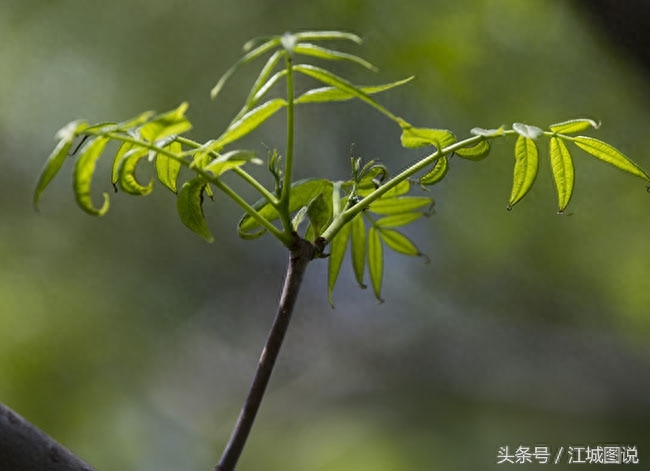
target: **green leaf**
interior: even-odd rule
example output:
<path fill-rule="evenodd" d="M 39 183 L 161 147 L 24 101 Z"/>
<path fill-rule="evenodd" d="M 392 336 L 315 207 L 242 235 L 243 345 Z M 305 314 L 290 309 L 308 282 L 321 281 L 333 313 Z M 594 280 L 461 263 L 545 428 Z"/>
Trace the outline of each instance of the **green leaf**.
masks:
<path fill-rule="evenodd" d="M 288 104 L 285 100 L 278 98 L 266 102 L 248 112 L 238 120 L 231 124 L 227 130 L 213 143 L 208 148 L 208 150 L 220 150 L 228 144 L 234 142 L 252 131 L 268 119 L 280 109 Z"/>
<path fill-rule="evenodd" d="M 335 75 L 328 71 L 318 67 L 302 64 L 298 64 L 293 67 L 294 70 L 303 74 L 311 77 L 323 83 L 337 88 L 356 97 L 372 106 L 385 115 L 395 121 L 399 121 L 396 117 L 359 88 L 348 81 Z"/>
<path fill-rule="evenodd" d="M 279 46 L 281 42 L 279 37 L 275 36 L 247 53 L 228 69 L 213 88 L 210 93 L 212 99 L 215 99 L 229 77 L 243 65 L 253 60 L 274 48 Z"/>
<path fill-rule="evenodd" d="M 364 59 L 354 55 L 338 51 L 325 48 L 309 43 L 299 43 L 293 48 L 293 52 L 296 54 L 309 56 L 327 60 L 345 60 L 354 62 L 372 71 L 376 71 L 379 69 Z"/>
<path fill-rule="evenodd" d="M 307 214 L 314 232 L 314 239 L 320 236 L 323 230 L 329 221 L 332 215 L 332 209 L 321 193 L 308 204 Z"/>
<path fill-rule="evenodd" d="M 383 217 L 379 219 L 375 222 L 376 226 L 384 228 L 391 228 L 400 227 L 411 223 L 419 219 L 425 215 L 421 212 L 410 212 L 408 213 L 399 214 Z"/>
<path fill-rule="evenodd" d="M 273 70 L 277 65 L 284 54 L 283 50 L 278 50 L 270 56 L 263 68 L 261 70 L 247 97 L 246 104 L 241 113 L 243 114 L 252 108 L 257 100 L 263 96 L 263 94 L 257 97 L 259 91 L 264 87 L 265 87 Z M 270 86 L 266 89 L 270 88 Z"/>
<path fill-rule="evenodd" d="M 133 143 L 129 142 L 123 142 L 120 146 L 113 160 L 111 176 L 111 182 L 114 187 L 116 193 L 117 191 L 117 185 L 119 178 L 119 172 L 122 161 L 125 155 L 129 152 L 135 147 Z"/>
<path fill-rule="evenodd" d="M 328 258 L 328 298 L 331 306 L 334 307 L 333 300 L 333 292 L 340 270 L 348 243 L 350 232 L 350 225 L 346 223 L 335 236 L 331 242 L 330 247 L 330 254 Z"/>
<path fill-rule="evenodd" d="M 152 142 L 174 135 L 181 134 L 191 129 L 191 122 L 184 116 L 189 106 L 187 102 L 183 102 L 179 107 L 169 112 L 159 115 L 139 128 L 139 132 L 142 137 Z"/>
<path fill-rule="evenodd" d="M 525 196 L 532 186 L 535 180 L 538 170 L 538 151 L 534 140 L 520 135 L 517 140 L 515 148 L 515 160 L 513 184 L 511 195 L 509 200 L 508 209 L 510 209 Z"/>
<path fill-rule="evenodd" d="M 257 104 L 261 99 L 275 84 L 280 79 L 287 75 L 287 70 L 281 70 L 268 79 L 253 96 L 251 101 L 250 106 L 247 110 L 251 108 Z M 239 114 L 235 120 L 234 120 L 235 122 L 240 116 Z"/>
<path fill-rule="evenodd" d="M 351 233 L 351 250 L 352 262 L 356 280 L 359 285 L 362 289 L 366 288 L 363 279 L 365 267 L 366 253 L 366 235 L 365 226 L 362 215 L 358 213 L 349 224 Z"/>
<path fill-rule="evenodd" d="M 483 140 L 474 146 L 462 148 L 455 151 L 455 154 L 462 158 L 474 161 L 478 161 L 482 160 L 488 156 L 490 151 L 490 145 L 487 140 Z"/>
<path fill-rule="evenodd" d="M 298 232 L 300 226 L 304 220 L 307 215 L 308 207 L 304 206 L 297 211 L 293 218 L 291 223 L 293 231 Z"/>
<path fill-rule="evenodd" d="M 406 148 L 417 148 L 432 145 L 440 149 L 442 149 L 456 142 L 456 138 L 454 134 L 447 130 L 440 129 L 420 128 L 416 128 L 406 125 L 402 127 L 403 131 L 401 137 L 402 146 Z"/>
<path fill-rule="evenodd" d="M 202 206 L 203 200 L 203 193 L 208 184 L 201 178 L 194 178 L 183 184 L 177 198 L 177 210 L 181 220 L 185 226 L 209 242 L 213 242 L 214 239 L 207 226 Z"/>
<path fill-rule="evenodd" d="M 439 182 L 444 178 L 448 171 L 448 160 L 446 156 L 441 156 L 436 162 L 433 168 L 427 173 L 418 179 L 418 184 L 423 185 L 433 185 Z"/>
<path fill-rule="evenodd" d="M 550 126 L 550 130 L 555 133 L 570 134 L 580 132 L 591 128 L 596 129 L 600 128 L 600 124 L 590 119 L 574 119 L 554 124 Z"/>
<path fill-rule="evenodd" d="M 502 126 L 497 129 L 486 129 L 478 127 L 471 129 L 470 133 L 473 135 L 489 137 L 494 137 L 503 136 L 505 132 L 504 127 Z"/>
<path fill-rule="evenodd" d="M 550 141 L 550 157 L 552 170 L 558 197 L 558 210 L 561 214 L 568 205 L 572 195 L 574 184 L 574 168 L 571 155 L 565 144 L 560 138 L 552 137 Z"/>
<path fill-rule="evenodd" d="M 109 208 L 109 198 L 107 193 L 103 193 L 104 202 L 100 208 L 95 208 L 92 203 L 90 186 L 97 162 L 109 140 L 109 137 L 97 137 L 84 146 L 78 159 L 75 166 L 73 184 L 76 200 L 81 209 L 90 214 L 100 216 L 105 214 Z"/>
<path fill-rule="evenodd" d="M 417 248 L 406 236 L 394 230 L 386 229 L 378 229 L 378 233 L 382 240 L 388 247 L 397 252 L 405 255 L 414 256 L 420 256 L 421 252 Z"/>
<path fill-rule="evenodd" d="M 143 148 L 139 149 L 134 149 L 128 152 L 121 161 L 119 168 L 119 180 L 120 188 L 125 192 L 132 195 L 148 195 L 153 189 L 153 178 L 147 186 L 140 185 L 135 176 L 135 171 L 137 164 L 140 160 L 148 155 L 148 150 Z"/>
<path fill-rule="evenodd" d="M 248 162 L 260 164 L 262 161 L 256 158 L 256 152 L 244 150 L 235 150 L 230 152 L 225 153 L 218 158 L 212 161 L 203 167 L 203 170 L 211 172 L 216 177 L 218 177 L 229 170 L 243 165 Z"/>
<path fill-rule="evenodd" d="M 408 193 L 410 189 L 410 182 L 407 180 L 405 180 L 400 182 L 381 196 L 380 199 L 385 199 L 398 197 Z"/>
<path fill-rule="evenodd" d="M 370 276 L 374 292 L 377 299 L 382 303 L 381 292 L 383 273 L 383 250 L 378 230 L 371 226 L 368 233 L 368 263 Z"/>
<path fill-rule="evenodd" d="M 299 42 L 307 41 L 334 40 L 348 40 L 360 44 L 362 41 L 360 37 L 352 33 L 337 31 L 308 31 L 296 33 L 294 35 Z"/>
<path fill-rule="evenodd" d="M 330 102 L 345 101 L 355 98 L 354 94 L 347 92 L 335 87 L 322 87 L 309 90 L 298 97 L 294 102 L 296 104 Z M 364 93 L 370 95 L 386 91 L 407 83 L 415 77 L 411 76 L 409 78 L 387 84 L 372 86 L 360 86 L 357 88 Z"/>
<path fill-rule="evenodd" d="M 57 132 L 56 136 L 59 141 L 55 148 L 49 156 L 42 170 L 33 195 L 33 205 L 37 209 L 40 196 L 44 190 L 61 169 L 65 160 L 69 153 L 77 133 L 84 129 L 88 125 L 83 121 L 73 121 Z"/>
<path fill-rule="evenodd" d="M 650 176 L 638 165 L 622 153 L 612 146 L 604 142 L 590 137 L 579 136 L 572 139 L 575 144 L 582 149 L 593 156 L 622 170 L 626 172 L 640 177 L 650 182 Z"/>
<path fill-rule="evenodd" d="M 426 197 L 405 196 L 401 197 L 385 199 L 381 198 L 371 203 L 369 209 L 372 213 L 391 215 L 406 213 L 418 210 L 433 204 L 433 200 Z"/>
<path fill-rule="evenodd" d="M 176 194 L 177 192 L 177 182 L 182 164 L 178 161 L 160 153 L 156 155 L 155 166 L 158 179 L 163 185 Z M 175 154 L 180 155 L 182 152 L 182 145 L 174 140 L 166 149 Z"/>
<path fill-rule="evenodd" d="M 527 125 L 522 123 L 513 123 L 513 130 L 523 137 L 535 140 L 536 139 L 543 134 L 544 131 L 538 127 L 534 126 Z"/>
<path fill-rule="evenodd" d="M 332 197 L 332 182 L 325 180 L 303 180 L 292 183 L 290 195 L 290 205 L 289 212 L 292 213 L 307 205 L 321 193 L 326 201 L 331 201 Z M 262 235 L 265 231 L 258 222 L 247 214 L 245 214 L 240 221 L 238 225 L 239 236 L 246 239 L 253 239 Z M 277 209 L 263 198 L 253 204 L 253 208 L 257 210 L 260 215 L 271 222 L 276 220 L 280 217 Z"/>

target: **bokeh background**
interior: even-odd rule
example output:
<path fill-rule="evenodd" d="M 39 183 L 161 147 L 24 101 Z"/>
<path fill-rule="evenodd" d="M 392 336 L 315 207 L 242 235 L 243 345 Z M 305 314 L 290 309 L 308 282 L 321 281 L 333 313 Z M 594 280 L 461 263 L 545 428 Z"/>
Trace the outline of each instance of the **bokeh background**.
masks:
<path fill-rule="evenodd" d="M 105 2 L 2 0 L 0 10 L 0 399 L 101 470 L 208 470 L 216 462 L 236 418 L 278 299 L 287 254 L 271 237 L 249 242 L 236 237 L 237 208 L 219 195 L 205 210 L 217 241 L 211 246 L 184 228 L 176 216 L 174 196 L 160 186 L 146 199 L 113 194 L 111 211 L 103 218 L 91 218 L 74 206 L 69 164 L 46 192 L 38 214 L 31 207 L 31 192 L 58 128 L 79 116 L 93 122 L 124 119 L 147 109 L 168 110 L 188 99 L 195 138 L 203 141 L 218 135 L 238 108 L 256 74 L 252 65 L 238 74 L 215 103 L 207 93 L 250 37 L 301 29 L 345 29 L 364 36 L 365 45 L 349 47 L 381 67 L 377 75 L 346 65 L 337 69 L 358 83 L 383 83 L 416 74 L 414 83 L 381 96 L 381 102 L 416 125 L 449 128 L 462 137 L 474 126 L 493 127 L 518 120 L 542 126 L 573 117 L 590 117 L 605 123 L 597 134 L 649 169 L 650 85 L 643 66 L 600 27 L 597 2 L 489 0 L 275 1 L 251 0 L 116 0 Z M 576 152 L 576 189 L 569 218 L 555 215 L 555 191 L 544 158 L 534 190 L 511 213 L 505 210 L 512 174 L 512 142 L 499 142 L 489 159 L 479 164 L 455 161 L 447 179 L 433 189 L 437 214 L 406 231 L 432 261 L 388 255 L 383 305 L 354 285 L 351 267 L 344 266 L 331 310 L 326 298 L 326 262 L 311 264 L 283 353 L 239 469 L 243 470 L 384 471 L 497 469 L 497 448 L 525 446 L 637 445 L 643 468 L 650 461 L 650 197 L 641 181 Z M 298 109 L 296 177 L 348 178 L 348 153 L 381 160 L 396 171 L 421 155 L 399 147 L 399 129 L 369 107 L 353 103 Z M 253 149 L 285 146 L 281 115 L 245 141 Z M 108 159 L 98 168 L 96 193 L 109 190 Z"/>

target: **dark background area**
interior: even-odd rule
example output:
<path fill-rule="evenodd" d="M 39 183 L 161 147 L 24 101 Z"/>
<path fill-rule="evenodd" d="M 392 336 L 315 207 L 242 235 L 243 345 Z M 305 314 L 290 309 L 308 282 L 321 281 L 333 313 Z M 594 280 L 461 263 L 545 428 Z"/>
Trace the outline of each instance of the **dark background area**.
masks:
<path fill-rule="evenodd" d="M 31 208 L 31 192 L 58 129 L 71 119 L 121 120 L 147 109 L 168 110 L 187 98 L 196 140 L 215 138 L 236 112 L 256 74 L 254 64 L 239 73 L 215 103 L 207 93 L 251 37 L 305 29 L 343 29 L 362 35 L 364 46 L 345 46 L 381 67 L 378 75 L 342 64 L 337 69 L 358 84 L 383 83 L 415 75 L 415 82 L 379 97 L 381 102 L 416 125 L 449 128 L 462 137 L 475 125 L 488 128 L 519 121 L 541 126 L 581 116 L 603 121 L 596 135 L 649 169 L 647 134 L 650 127 L 646 2 L 474 1 L 234 1 L 116 0 L 110 3 L 6 0 L 0 4 L 0 334 L 0 399 L 101 470 L 207 470 L 216 462 L 237 415 L 274 312 L 286 260 L 285 250 L 270 238 L 249 242 L 236 237 L 237 208 L 219 195 L 204 209 L 217 242 L 211 246 L 185 229 L 177 218 L 174 197 L 159 185 L 147 199 L 112 194 L 112 208 L 104 218 L 89 218 L 74 205 L 69 164 L 43 196 L 40 214 Z M 326 302 L 326 262 L 310 266 L 287 342 L 240 468 L 371 471 L 495 469 L 498 447 L 637 445 L 642 464 L 650 448 L 650 245 L 650 198 L 641 182 L 576 151 L 576 191 L 567 217 L 557 216 L 549 165 L 542 156 L 539 179 L 530 194 L 511 213 L 505 210 L 512 177 L 512 142 L 500 142 L 483 163 L 454 161 L 448 178 L 433 189 L 437 213 L 406 231 L 432 262 L 388 254 L 383 304 L 378 306 L 371 292 L 358 290 L 346 262 L 335 293 L 336 310 Z M 362 103 L 350 103 L 298 109 L 296 177 L 347 178 L 350 147 L 366 159 L 377 158 L 397 172 L 421 154 L 400 148 L 398 128 Z M 244 142 L 250 148 L 284 147 L 283 121 L 279 115 Z M 108 159 L 100 164 L 94 186 L 97 193 L 110 190 Z"/>

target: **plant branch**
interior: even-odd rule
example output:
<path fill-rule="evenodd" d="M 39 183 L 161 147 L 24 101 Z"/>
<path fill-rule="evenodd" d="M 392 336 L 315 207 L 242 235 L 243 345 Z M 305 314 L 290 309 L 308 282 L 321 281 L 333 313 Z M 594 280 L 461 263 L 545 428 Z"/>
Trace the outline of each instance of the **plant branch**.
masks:
<path fill-rule="evenodd" d="M 306 267 L 310 261 L 322 251 L 322 246 L 318 247 L 301 238 L 294 232 L 292 235 L 294 240 L 283 288 L 276 316 L 261 354 L 255 374 L 246 399 L 234 429 L 215 471 L 233 471 L 244 447 L 262 400 L 288 327 Z"/>
<path fill-rule="evenodd" d="M 6 406 L 0 403 L 0 469 L 15 471 L 92 471 L 94 469 L 32 424 Z"/>

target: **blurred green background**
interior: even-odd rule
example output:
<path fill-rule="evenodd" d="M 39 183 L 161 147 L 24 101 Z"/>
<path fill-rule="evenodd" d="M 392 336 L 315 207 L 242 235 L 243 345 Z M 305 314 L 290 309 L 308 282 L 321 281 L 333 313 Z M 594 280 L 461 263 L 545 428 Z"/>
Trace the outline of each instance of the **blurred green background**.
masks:
<path fill-rule="evenodd" d="M 381 67 L 377 76 L 349 65 L 337 69 L 358 83 L 383 83 L 416 74 L 415 82 L 379 97 L 384 104 L 416 125 L 449 128 L 464 137 L 473 126 L 494 127 L 519 120 L 540 126 L 575 117 L 591 117 L 605 123 L 597 134 L 649 169 L 648 143 L 650 85 L 639 69 L 611 46 L 576 2 L 538 0 L 408 1 L 119 0 L 100 2 L 2 0 L 0 4 L 0 346 L 0 399 L 101 470 L 208 470 L 217 461 L 237 415 L 274 312 L 286 261 L 285 250 L 270 238 L 250 242 L 239 240 L 234 228 L 240 211 L 219 195 L 205 210 L 217 241 L 211 246 L 185 229 L 175 214 L 175 198 L 160 186 L 147 199 L 112 194 L 112 209 L 103 219 L 88 217 L 74 205 L 69 164 L 43 196 L 40 215 L 31 208 L 31 192 L 58 128 L 79 116 L 92 122 L 124 119 L 147 109 L 165 111 L 189 99 L 195 139 L 216 137 L 239 107 L 255 74 L 253 65 L 238 74 L 215 103 L 207 94 L 250 37 L 301 29 L 344 29 L 363 35 L 366 44 L 351 48 Z M 546 163 L 530 195 L 510 213 L 505 210 L 512 174 L 512 142 L 499 142 L 489 159 L 479 164 L 455 161 L 448 178 L 431 192 L 437 201 L 436 214 L 407 231 L 433 262 L 389 255 L 382 306 L 368 292 L 357 289 L 347 263 L 335 291 L 336 310 L 326 302 L 326 262 L 311 265 L 282 355 L 239 470 L 381 471 L 501 469 L 496 463 L 499 446 L 636 445 L 646 467 L 650 448 L 650 199 L 641 181 L 576 152 L 576 189 L 569 218 L 555 215 L 555 192 Z M 349 151 L 400 170 L 420 154 L 399 147 L 399 128 L 368 107 L 354 103 L 298 109 L 296 177 L 347 178 Z M 251 148 L 284 147 L 283 118 L 279 116 L 245 141 Z M 100 167 L 94 189 L 109 191 L 108 159 Z"/>

